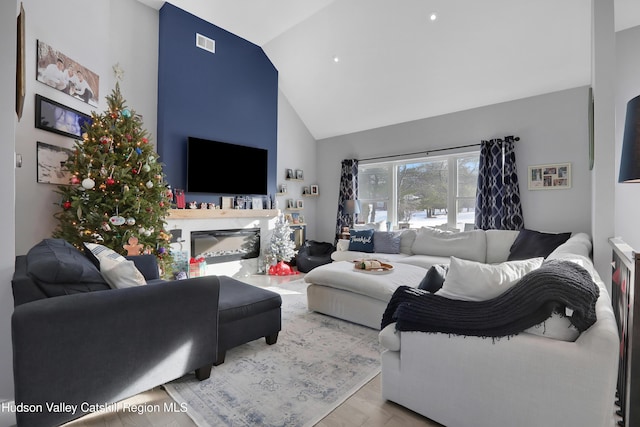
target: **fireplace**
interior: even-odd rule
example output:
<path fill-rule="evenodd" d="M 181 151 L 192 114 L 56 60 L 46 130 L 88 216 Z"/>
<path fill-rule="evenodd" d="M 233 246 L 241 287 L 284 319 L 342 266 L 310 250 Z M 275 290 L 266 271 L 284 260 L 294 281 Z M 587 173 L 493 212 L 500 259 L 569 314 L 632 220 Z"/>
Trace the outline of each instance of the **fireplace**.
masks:
<path fill-rule="evenodd" d="M 191 231 L 191 253 L 193 257 L 204 257 L 208 264 L 213 264 L 254 258 L 258 258 L 260 253 L 260 228 L 246 228 L 242 229 L 211 230 L 207 231 Z"/>

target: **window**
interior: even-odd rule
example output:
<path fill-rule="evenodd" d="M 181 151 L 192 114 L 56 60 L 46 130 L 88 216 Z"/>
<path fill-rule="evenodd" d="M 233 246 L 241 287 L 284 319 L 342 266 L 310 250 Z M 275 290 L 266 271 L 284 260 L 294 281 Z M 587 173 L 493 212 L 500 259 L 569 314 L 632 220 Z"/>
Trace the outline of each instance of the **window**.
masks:
<path fill-rule="evenodd" d="M 363 164 L 359 164 L 359 200 L 361 205 L 360 222 L 387 223 L 392 227 L 405 228 L 418 228 L 422 226 L 436 226 L 442 228 L 464 230 L 466 224 L 473 224 L 475 217 L 475 198 L 478 171 L 479 153 L 470 153 L 406 160 Z"/>

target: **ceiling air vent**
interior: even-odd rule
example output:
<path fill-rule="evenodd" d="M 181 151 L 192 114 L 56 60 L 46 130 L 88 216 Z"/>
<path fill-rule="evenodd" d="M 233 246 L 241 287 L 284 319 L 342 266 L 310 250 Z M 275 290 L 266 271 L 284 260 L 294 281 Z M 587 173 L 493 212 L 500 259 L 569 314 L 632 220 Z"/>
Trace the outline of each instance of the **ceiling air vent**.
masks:
<path fill-rule="evenodd" d="M 215 40 L 209 38 L 202 35 L 198 33 L 196 33 L 196 46 L 212 53 L 215 53 Z"/>

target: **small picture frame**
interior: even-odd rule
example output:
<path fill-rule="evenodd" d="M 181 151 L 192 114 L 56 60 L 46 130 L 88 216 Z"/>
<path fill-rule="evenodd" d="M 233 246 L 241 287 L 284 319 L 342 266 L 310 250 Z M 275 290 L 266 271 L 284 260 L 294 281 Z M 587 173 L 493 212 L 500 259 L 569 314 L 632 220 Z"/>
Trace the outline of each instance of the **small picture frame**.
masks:
<path fill-rule="evenodd" d="M 571 175 L 571 163 L 558 163 L 554 164 L 551 164 L 528 166 L 528 190 L 534 190 L 568 189 L 572 187 Z"/>
<path fill-rule="evenodd" d="M 253 197 L 252 200 L 252 205 L 251 205 L 253 210 L 262 210 L 263 208 L 263 201 L 262 197 Z"/>
<path fill-rule="evenodd" d="M 86 125 L 90 126 L 92 122 L 91 117 L 79 111 L 70 108 L 52 100 L 36 94 L 35 117 L 35 127 L 40 129 L 77 139 L 81 139 Z"/>
<path fill-rule="evenodd" d="M 288 213 L 284 215 L 284 218 L 287 223 L 292 224 L 293 222 L 293 218 L 291 214 Z"/>
<path fill-rule="evenodd" d="M 286 194 L 287 192 L 287 185 L 285 184 L 280 184 L 279 188 L 279 192 L 282 194 Z"/>
<path fill-rule="evenodd" d="M 318 194 L 319 196 L 319 186 L 317 185 L 311 185 L 310 190 L 311 195 L 317 196 Z"/>
<path fill-rule="evenodd" d="M 310 187 L 308 186 L 304 186 L 303 189 L 302 194 L 305 195 L 310 195 Z"/>
<path fill-rule="evenodd" d="M 288 209 L 292 209 L 295 208 L 295 203 L 293 199 L 287 199 L 287 207 Z"/>
<path fill-rule="evenodd" d="M 37 183 L 43 183 L 65 185 L 70 185 L 71 172 L 64 168 L 66 162 L 73 151 L 70 149 L 37 141 Z"/>
<path fill-rule="evenodd" d="M 299 224 L 299 214 L 297 213 L 293 213 L 291 214 L 292 218 L 293 224 Z"/>
<path fill-rule="evenodd" d="M 233 209 L 235 200 L 234 201 L 234 197 L 227 197 L 223 196 L 222 198 L 221 196 L 221 208 L 224 209 Z"/>
<path fill-rule="evenodd" d="M 303 209 L 303 201 L 301 200 L 297 200 L 296 203 L 296 208 L 299 209 Z"/>
<path fill-rule="evenodd" d="M 295 179 L 295 177 L 293 169 L 286 169 L 286 179 Z"/>
<path fill-rule="evenodd" d="M 301 169 L 297 169 L 295 172 L 295 179 L 299 180 L 303 180 L 303 171 Z"/>

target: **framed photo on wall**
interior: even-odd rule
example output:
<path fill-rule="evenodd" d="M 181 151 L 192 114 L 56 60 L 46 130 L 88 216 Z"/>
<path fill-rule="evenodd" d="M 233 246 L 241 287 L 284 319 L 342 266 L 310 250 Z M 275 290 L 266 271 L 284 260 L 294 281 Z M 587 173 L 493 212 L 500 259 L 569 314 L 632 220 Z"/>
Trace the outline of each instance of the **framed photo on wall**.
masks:
<path fill-rule="evenodd" d="M 528 169 L 528 190 L 534 190 L 563 189 L 568 189 L 572 187 L 571 174 L 571 163 L 558 163 L 556 164 L 552 164 L 529 166 Z"/>
<path fill-rule="evenodd" d="M 35 117 L 35 127 L 44 130 L 77 139 L 81 139 L 85 125 L 91 125 L 92 121 L 91 117 L 79 111 L 70 108 L 40 95 L 36 94 Z"/>
<path fill-rule="evenodd" d="M 36 78 L 38 81 L 56 89 L 93 106 L 98 108 L 99 92 L 99 76 L 95 73 L 42 41 L 37 40 L 37 57 Z"/>
<path fill-rule="evenodd" d="M 63 168 L 69 157 L 73 150 L 70 149 L 37 141 L 37 183 L 59 184 L 68 185 L 70 182 L 71 173 Z"/>

